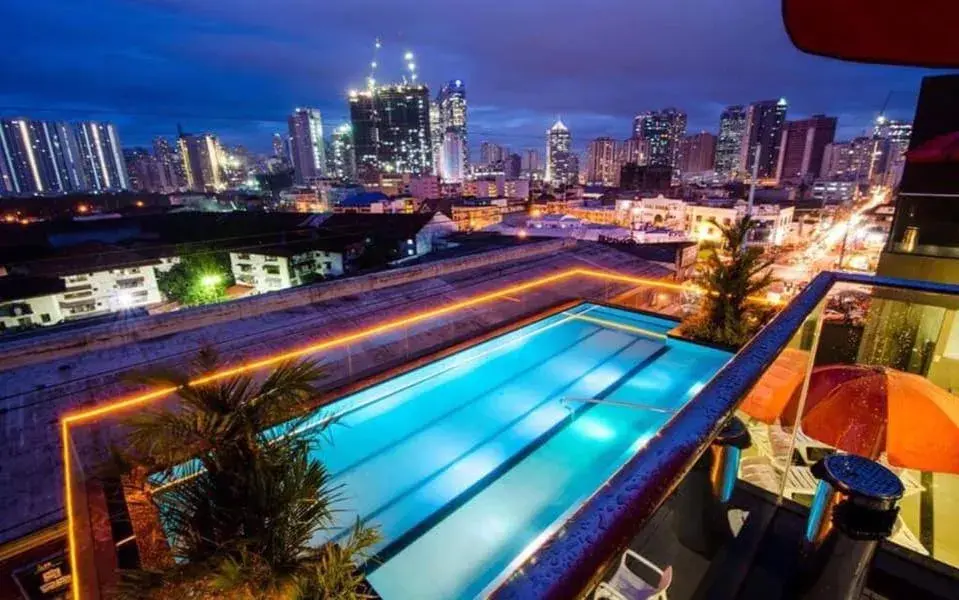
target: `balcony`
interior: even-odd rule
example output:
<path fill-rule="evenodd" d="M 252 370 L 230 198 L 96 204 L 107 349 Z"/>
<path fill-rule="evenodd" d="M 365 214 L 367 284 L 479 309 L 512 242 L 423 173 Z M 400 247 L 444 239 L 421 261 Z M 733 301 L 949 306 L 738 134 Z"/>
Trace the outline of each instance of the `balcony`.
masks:
<path fill-rule="evenodd" d="M 624 549 L 631 548 L 660 567 L 673 567 L 669 598 L 779 598 L 795 594 L 797 582 L 806 578 L 806 522 L 819 485 L 810 466 L 822 457 L 840 454 L 856 441 L 873 440 L 870 457 L 888 466 L 905 490 L 889 536 L 866 566 L 866 594 L 881 598 L 956 598 L 959 542 L 955 520 L 959 478 L 947 466 L 911 465 L 890 432 L 902 430 L 903 411 L 874 412 L 884 399 L 880 377 L 899 382 L 899 373 L 940 404 L 946 423 L 959 409 L 954 403 L 959 343 L 955 314 L 959 301 L 959 286 L 824 272 L 681 407 L 664 418 L 663 425 L 583 501 L 524 547 L 483 591 L 496 598 L 566 598 L 592 594 L 599 583 L 610 578 Z M 400 325 L 376 326 L 373 330 L 399 351 L 397 362 L 362 366 L 364 341 L 323 350 L 331 368 L 349 375 L 348 385 L 359 386 L 371 376 L 383 382 L 382 368 L 404 369 L 432 363 L 475 341 L 475 330 L 466 339 L 453 337 L 461 310 L 481 301 L 438 307 Z M 551 285 L 578 277 L 594 278 L 606 288 L 554 308 L 567 314 L 584 300 L 634 309 L 676 305 L 677 286 L 594 272 L 577 271 L 495 292 L 482 302 L 503 301 L 502 307 L 484 309 L 501 320 L 481 338 L 487 340 L 543 314 L 541 306 L 524 315 L 525 303 Z M 85 585 L 110 579 L 92 559 L 101 554 L 104 534 L 93 515 L 117 508 L 107 492 L 106 508 L 98 508 L 103 485 L 88 477 L 96 465 L 68 461 L 73 498 L 72 527 L 82 558 L 75 564 Z M 820 373 L 828 367 L 853 369 L 858 365 L 883 366 L 888 371 L 873 370 L 877 393 L 847 395 L 825 402 L 816 392 Z M 709 471 L 715 440 L 733 416 L 740 418 L 749 441 L 732 471 Z M 724 499 L 722 518 L 704 511 L 703 490 L 721 480 Z M 811 410 L 829 408 L 829 422 L 840 435 L 824 440 L 821 430 L 812 431 Z M 77 416 L 76 430 L 64 425 L 68 448 L 97 435 Z M 881 437 L 841 436 L 863 424 L 862 403 L 875 418 L 864 431 Z M 141 546 L 138 553 L 117 550 L 120 566 L 135 566 L 136 556 L 150 558 Z M 114 528 L 115 542 L 143 539 L 145 532 Z M 650 407 L 638 401 L 632 408 L 610 403 L 610 411 L 649 411 Z M 594 425 L 581 431 L 601 438 L 612 433 Z M 726 537 L 713 535 L 715 523 L 729 523 Z M 437 347 L 436 334 L 446 330 L 452 336 Z"/>

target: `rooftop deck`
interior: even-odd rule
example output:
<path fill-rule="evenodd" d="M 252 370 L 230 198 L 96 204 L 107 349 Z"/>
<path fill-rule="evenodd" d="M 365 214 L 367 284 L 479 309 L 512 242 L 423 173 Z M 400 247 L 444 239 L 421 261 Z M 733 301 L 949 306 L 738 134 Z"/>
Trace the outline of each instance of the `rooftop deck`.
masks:
<path fill-rule="evenodd" d="M 483 255 L 475 255 L 477 267 L 443 274 L 441 262 L 429 264 L 439 275 L 360 294 L 349 294 L 327 301 L 243 318 L 241 312 L 235 320 L 122 345 L 86 351 L 61 359 L 47 360 L 0 372 L 0 430 L 4 432 L 0 455 L 0 543 L 12 540 L 64 519 L 58 417 L 77 406 L 93 405 L 137 389 L 123 377 L 138 368 L 184 365 L 201 345 L 214 345 L 231 364 L 314 343 L 389 320 L 394 317 L 449 304 L 513 284 L 574 268 L 605 268 L 652 279 L 668 277 L 671 272 L 621 252 L 593 244 L 582 244 L 565 251 L 538 255 L 507 263 L 484 264 Z M 557 286 L 546 286 L 484 305 L 478 305 L 390 335 L 371 337 L 321 355 L 332 376 L 325 383 L 331 389 L 469 338 L 570 299 L 607 300 L 635 286 L 578 278 Z M 109 438 L 99 435 L 89 451 L 102 450 Z M 190 311 L 184 311 L 179 318 L 190 319 Z"/>

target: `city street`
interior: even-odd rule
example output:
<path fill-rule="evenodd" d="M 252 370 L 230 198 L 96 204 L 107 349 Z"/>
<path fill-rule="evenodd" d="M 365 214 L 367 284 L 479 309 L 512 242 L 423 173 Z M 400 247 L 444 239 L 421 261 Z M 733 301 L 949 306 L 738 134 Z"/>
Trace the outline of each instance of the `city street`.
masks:
<path fill-rule="evenodd" d="M 867 212 L 888 201 L 889 190 L 882 188 L 875 188 L 872 193 L 866 196 L 847 213 L 838 211 L 833 221 L 816 229 L 807 245 L 781 254 L 772 268 L 775 275 L 782 283 L 787 294 L 795 294 L 814 276 L 821 271 L 832 269 L 860 270 L 871 271 L 878 257 L 879 247 L 866 247 L 862 235 L 862 227 Z"/>

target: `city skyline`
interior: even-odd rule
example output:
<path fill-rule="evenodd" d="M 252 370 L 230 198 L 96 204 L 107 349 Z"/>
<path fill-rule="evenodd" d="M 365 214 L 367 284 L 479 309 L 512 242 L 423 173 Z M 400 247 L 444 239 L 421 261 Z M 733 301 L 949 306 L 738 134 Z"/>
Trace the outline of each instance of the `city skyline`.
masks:
<path fill-rule="evenodd" d="M 603 136 L 624 137 L 637 113 L 672 105 L 688 113 L 688 131 L 718 131 L 719 114 L 725 106 L 784 96 L 789 100 L 791 120 L 823 113 L 839 117 L 838 140 L 865 133 L 889 96 L 886 114 L 894 118 L 909 118 L 924 70 L 847 64 L 799 54 L 787 41 L 776 6 L 752 0 L 723 11 L 675 6 L 623 4 L 602 15 L 576 20 L 559 10 L 549 18 L 595 39 L 597 52 L 613 42 L 641 50 L 677 26 L 697 34 L 684 44 L 664 44 L 653 52 L 619 52 L 590 69 L 574 69 L 592 56 L 576 57 L 558 41 L 534 42 L 524 36 L 506 36 L 495 52 L 477 52 L 473 47 L 496 27 L 497 17 L 467 5 L 457 17 L 460 32 L 428 26 L 439 12 L 431 1 L 404 7 L 317 6 L 286 0 L 292 10 L 277 10 L 251 2 L 232 3 L 229 12 L 214 0 L 174 6 L 161 2 L 137 6 L 115 0 L 97 0 L 108 10 L 96 11 L 59 2 L 13 9 L 12 20 L 29 26 L 17 29 L 18 58 L 2 57 L 0 61 L 21 86 L 0 95 L 2 114 L 52 120 L 104 120 L 116 123 L 128 146 L 147 146 L 156 135 L 170 136 L 179 121 L 190 131 L 214 131 L 228 144 L 243 144 L 260 153 L 268 150 L 273 132 L 283 131 L 292 106 L 312 106 L 321 111 L 329 128 L 348 121 L 347 91 L 363 87 L 376 35 L 383 38 L 378 79 L 398 79 L 403 71 L 402 52 L 415 50 L 420 78 L 435 96 L 443 82 L 459 77 L 470 85 L 470 144 L 490 140 L 514 148 L 539 147 L 543 132 L 559 113 L 574 133 L 574 150 L 582 154 L 589 140 Z M 510 8 L 510 27 L 524 27 L 542 18 L 542 6 L 529 2 Z M 311 18 L 333 25 L 357 21 L 326 36 L 312 36 Z M 58 33 L 38 40 L 18 32 L 34 29 Z M 761 33 L 746 46 L 740 33 L 748 27 Z M 123 76 L 106 77 L 108 67 Z M 397 21 L 405 30 L 395 33 Z"/>

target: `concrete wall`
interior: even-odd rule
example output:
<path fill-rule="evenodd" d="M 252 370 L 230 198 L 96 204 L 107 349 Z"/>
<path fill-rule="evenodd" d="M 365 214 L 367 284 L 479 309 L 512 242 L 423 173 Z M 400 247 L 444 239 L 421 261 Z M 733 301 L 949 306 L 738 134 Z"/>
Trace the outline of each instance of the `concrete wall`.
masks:
<path fill-rule="evenodd" d="M 553 254 L 575 246 L 576 241 L 563 239 L 541 242 L 417 265 L 253 296 L 235 301 L 65 331 L 61 333 L 52 332 L 34 339 L 28 337 L 0 345 L 0 364 L 4 370 L 49 360 L 63 358 L 83 352 L 113 347 L 133 342 L 145 340 L 242 318 L 247 318 L 401 284 L 450 274 L 479 267 L 511 262 L 533 256 Z"/>

